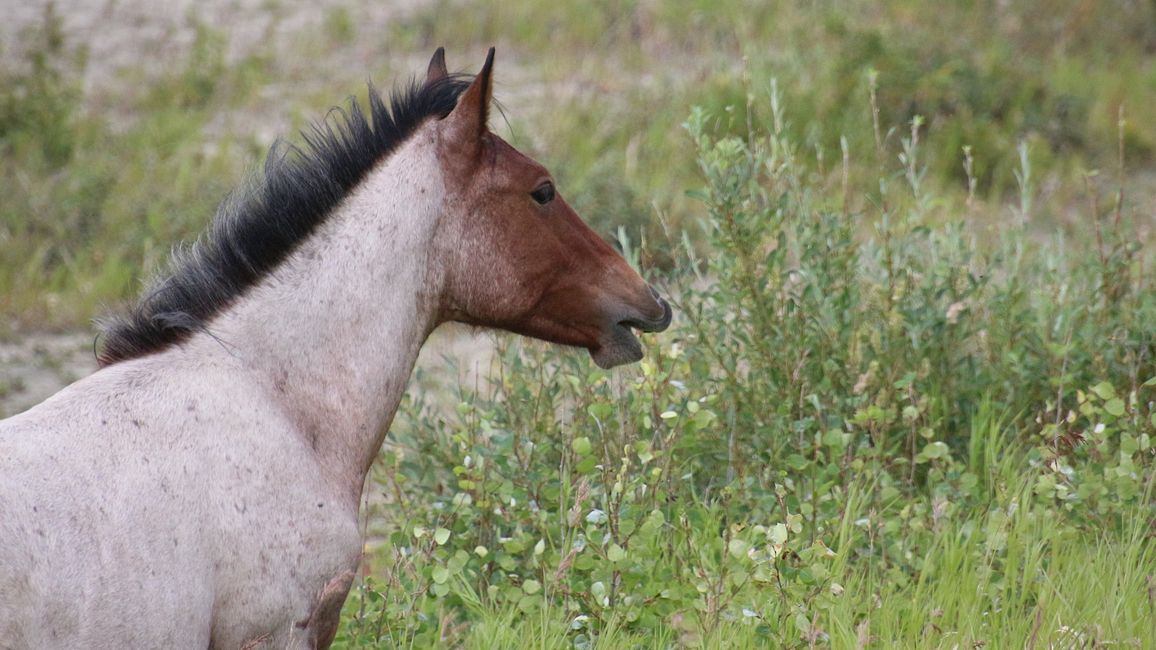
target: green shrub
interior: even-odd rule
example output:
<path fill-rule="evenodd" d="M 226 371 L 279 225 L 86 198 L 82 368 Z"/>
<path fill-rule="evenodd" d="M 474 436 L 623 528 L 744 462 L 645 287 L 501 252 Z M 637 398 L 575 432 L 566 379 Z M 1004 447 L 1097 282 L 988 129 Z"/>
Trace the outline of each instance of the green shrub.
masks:
<path fill-rule="evenodd" d="M 686 123 L 706 186 L 693 194 L 706 207 L 704 261 L 689 244 L 669 291 L 676 297 L 677 328 L 651 338 L 651 351 L 638 368 L 605 373 L 579 355 L 501 345 L 500 371 L 482 392 L 464 391 L 450 414 L 420 400 L 406 406 L 376 477 L 389 502 L 384 531 L 370 556 L 372 577 L 351 598 L 339 647 L 482 645 L 496 620 L 534 636 L 503 647 L 722 647 L 851 645 L 873 637 L 898 646 L 965 640 L 1022 646 L 1030 636 L 1062 643 L 1072 634 L 1132 642 L 1152 635 L 1143 618 L 1144 572 L 1153 550 L 1140 531 L 1153 514 L 1155 382 L 1152 277 L 1141 250 L 1126 243 L 1127 220 L 1097 213 L 1091 243 L 1073 252 L 1038 243 L 1024 226 L 1033 194 L 1029 155 L 1019 162 L 1020 214 L 985 248 L 963 222 L 929 223 L 934 197 L 922 184 L 921 122 L 914 119 L 898 169 L 880 167 L 874 208 L 857 214 L 854 200 L 824 196 L 787 127 L 781 97 L 772 89 L 770 129 L 737 138 L 698 108 Z M 1073 557 L 1085 544 L 1109 556 L 1116 547 L 1132 549 L 1116 575 L 1131 591 L 1115 617 L 1050 604 L 1069 592 L 1048 577 L 1056 570 L 1077 589 L 1096 590 Z"/>

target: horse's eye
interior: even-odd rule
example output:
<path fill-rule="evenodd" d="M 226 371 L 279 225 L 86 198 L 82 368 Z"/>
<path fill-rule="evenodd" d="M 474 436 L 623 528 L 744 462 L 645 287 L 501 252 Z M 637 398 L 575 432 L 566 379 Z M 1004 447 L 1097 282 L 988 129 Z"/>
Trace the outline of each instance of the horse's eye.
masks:
<path fill-rule="evenodd" d="M 546 181 L 536 189 L 530 193 L 531 197 L 540 205 L 545 205 L 551 202 L 555 197 L 555 189 L 553 183 L 549 181 Z"/>

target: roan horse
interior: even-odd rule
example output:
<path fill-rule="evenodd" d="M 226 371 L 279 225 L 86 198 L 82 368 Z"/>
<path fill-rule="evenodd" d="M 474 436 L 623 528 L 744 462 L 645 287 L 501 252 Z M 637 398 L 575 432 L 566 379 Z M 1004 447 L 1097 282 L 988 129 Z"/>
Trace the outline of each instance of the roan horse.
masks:
<path fill-rule="evenodd" d="M 558 195 L 548 172 L 488 130 L 493 49 L 476 78 L 448 74 L 439 48 L 423 82 L 394 93 L 390 108 L 371 90 L 369 119 L 356 106 L 313 129 L 304 151 L 271 151 L 262 182 L 220 209 L 208 233 L 177 258 L 128 316 L 106 324 L 100 369 L 30 410 L 0 423 L 0 648 L 328 648 L 363 550 L 357 511 L 365 478 L 391 422 L 421 346 L 432 330 L 447 320 L 498 328 L 566 345 L 585 347 L 602 368 L 638 360 L 643 352 L 631 329 L 660 332 L 670 323 L 671 309 Z"/>

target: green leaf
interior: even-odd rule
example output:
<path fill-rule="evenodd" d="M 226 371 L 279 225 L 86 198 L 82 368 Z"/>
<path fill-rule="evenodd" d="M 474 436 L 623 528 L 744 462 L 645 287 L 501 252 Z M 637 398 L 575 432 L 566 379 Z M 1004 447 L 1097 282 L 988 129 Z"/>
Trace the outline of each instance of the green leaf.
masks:
<path fill-rule="evenodd" d="M 523 582 L 522 587 L 523 592 L 529 595 L 538 593 L 541 589 L 541 582 L 531 579 Z"/>
<path fill-rule="evenodd" d="M 455 574 L 461 571 L 469 561 L 469 555 L 463 550 L 458 550 L 447 560 L 447 568 L 452 572 L 450 573 Z"/>
<path fill-rule="evenodd" d="M 434 537 L 435 542 L 439 545 L 443 545 L 447 542 L 451 535 L 451 531 L 443 527 L 440 527 L 435 530 Z"/>
<path fill-rule="evenodd" d="M 619 562 L 626 558 L 627 553 L 619 544 L 611 544 L 607 552 L 607 558 L 612 562 Z"/>
<path fill-rule="evenodd" d="M 575 470 L 580 474 L 589 474 L 593 473 L 597 466 L 598 462 L 594 456 L 586 456 L 576 465 Z"/>
<path fill-rule="evenodd" d="M 1125 456 L 1132 456 L 1139 448 L 1139 441 L 1133 436 L 1123 432 L 1120 437 L 1119 449 L 1121 454 Z"/>
<path fill-rule="evenodd" d="M 806 635 L 810 634 L 811 627 L 811 623 L 804 613 L 800 611 L 795 614 L 794 619 L 794 623 L 797 630 L 800 634 Z"/>
<path fill-rule="evenodd" d="M 783 523 L 778 523 L 771 527 L 768 536 L 769 541 L 774 544 L 783 544 L 787 540 L 788 534 L 787 526 Z"/>
<path fill-rule="evenodd" d="M 792 533 L 798 534 L 802 532 L 803 528 L 803 518 L 801 514 L 794 513 L 796 514 L 789 514 L 786 522 L 789 529 Z"/>
<path fill-rule="evenodd" d="M 842 449 L 846 444 L 849 436 L 839 429 L 832 429 L 824 433 L 823 436 L 822 441 L 825 446 L 837 449 Z"/>
<path fill-rule="evenodd" d="M 805 457 L 800 454 L 790 454 L 785 460 L 786 464 L 791 468 L 797 470 L 802 470 L 808 467 L 809 461 Z"/>
<path fill-rule="evenodd" d="M 950 452 L 950 448 L 942 441 L 935 441 L 925 446 L 920 454 L 929 459 L 937 459 L 949 456 Z"/>
<path fill-rule="evenodd" d="M 443 584 L 448 580 L 450 573 L 446 567 L 437 566 L 433 568 L 431 576 L 435 584 Z"/>
<path fill-rule="evenodd" d="M 1119 397 L 1114 397 L 1107 400 L 1104 405 L 1105 410 L 1110 414 L 1117 417 L 1122 416 L 1126 410 L 1124 402 Z"/>
<path fill-rule="evenodd" d="M 571 448 L 578 456 L 585 456 L 590 454 L 592 450 L 592 443 L 588 437 L 577 437 L 571 443 Z"/>
<path fill-rule="evenodd" d="M 728 544 L 728 551 L 735 559 L 744 559 L 750 547 L 749 543 L 744 540 L 737 538 L 733 538 Z"/>
<path fill-rule="evenodd" d="M 635 443 L 635 449 L 641 463 L 645 464 L 653 460 L 654 456 L 651 450 L 651 444 L 647 441 L 639 441 Z"/>
<path fill-rule="evenodd" d="M 1091 388 L 1093 392 L 1103 400 L 1109 400 L 1117 396 L 1114 387 L 1109 382 L 1102 382 Z"/>
<path fill-rule="evenodd" d="M 613 407 L 611 404 L 604 402 L 598 402 L 589 405 L 587 408 L 587 412 L 593 417 L 598 420 L 605 420 L 611 416 L 613 412 Z"/>

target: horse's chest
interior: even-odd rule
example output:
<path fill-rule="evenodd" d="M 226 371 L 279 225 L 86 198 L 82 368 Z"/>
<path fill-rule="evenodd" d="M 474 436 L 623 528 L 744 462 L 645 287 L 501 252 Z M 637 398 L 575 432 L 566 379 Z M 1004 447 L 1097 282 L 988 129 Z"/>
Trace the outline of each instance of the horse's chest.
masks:
<path fill-rule="evenodd" d="M 338 612 L 356 568 L 361 549 L 356 514 L 330 492 L 307 478 L 299 476 L 268 482 L 258 480 L 221 493 L 217 508 L 221 526 L 214 569 L 216 585 L 213 640 L 216 647 L 239 647 L 256 639 L 268 640 L 272 647 L 283 647 L 288 640 L 313 636 L 318 611 L 333 607 L 334 582 L 345 585 L 337 602 Z"/>

